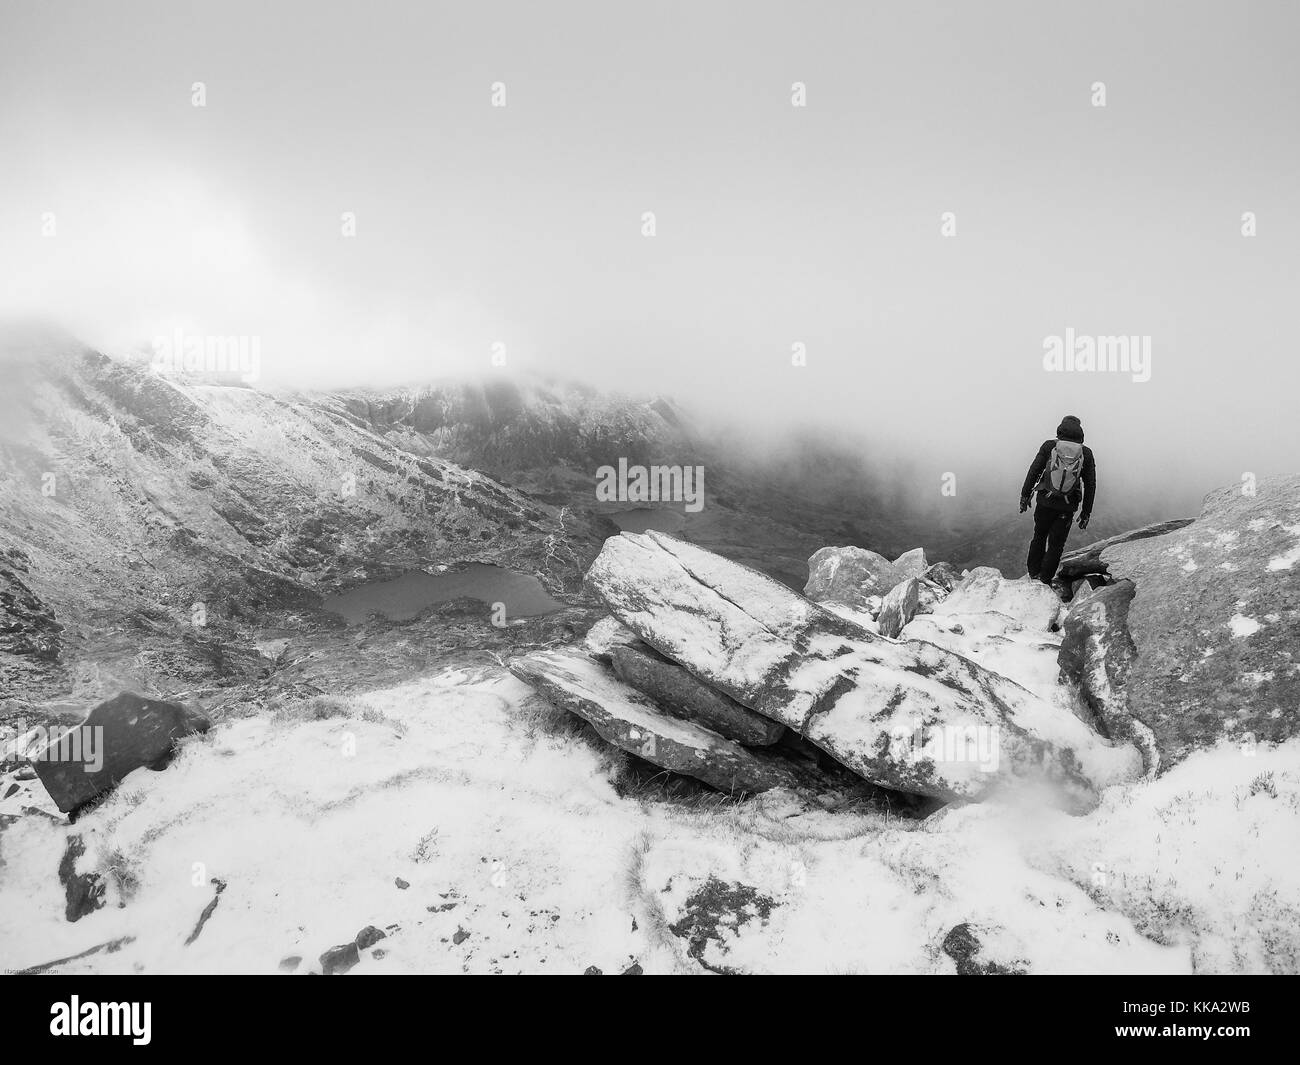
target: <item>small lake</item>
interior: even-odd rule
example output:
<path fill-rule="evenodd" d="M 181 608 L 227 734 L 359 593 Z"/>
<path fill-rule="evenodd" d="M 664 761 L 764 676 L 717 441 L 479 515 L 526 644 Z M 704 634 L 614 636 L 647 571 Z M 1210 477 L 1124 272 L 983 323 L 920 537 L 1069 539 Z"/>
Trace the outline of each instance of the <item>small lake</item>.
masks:
<path fill-rule="evenodd" d="M 637 508 L 624 511 L 603 514 L 619 527 L 620 531 L 635 533 L 643 533 L 650 530 L 673 534 L 681 531 L 687 522 L 684 513 L 664 508 Z"/>
<path fill-rule="evenodd" d="M 421 571 L 411 571 L 391 580 L 371 582 L 325 598 L 323 610 L 340 614 L 351 624 L 361 623 L 373 612 L 395 621 L 410 621 L 428 607 L 460 597 L 473 597 L 487 604 L 504 603 L 506 620 L 543 615 L 564 609 L 565 605 L 552 599 L 540 582 L 533 576 L 489 564 L 471 563 L 454 571 L 432 574 Z"/>

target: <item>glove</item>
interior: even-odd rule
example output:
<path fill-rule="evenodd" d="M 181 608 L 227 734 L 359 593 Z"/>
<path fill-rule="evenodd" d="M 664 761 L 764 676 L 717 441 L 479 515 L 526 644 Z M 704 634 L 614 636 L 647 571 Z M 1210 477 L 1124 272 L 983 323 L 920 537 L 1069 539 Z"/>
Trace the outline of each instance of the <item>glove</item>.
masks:
<path fill-rule="evenodd" d="M 1019 509 L 1020 513 L 1024 513 L 1029 507 L 1029 497 L 1021 497 Z"/>
<path fill-rule="evenodd" d="M 1090 520 L 1090 516 L 1085 514 L 1080 516 L 1078 520 L 1078 527 L 1082 530 L 1086 529 Z"/>

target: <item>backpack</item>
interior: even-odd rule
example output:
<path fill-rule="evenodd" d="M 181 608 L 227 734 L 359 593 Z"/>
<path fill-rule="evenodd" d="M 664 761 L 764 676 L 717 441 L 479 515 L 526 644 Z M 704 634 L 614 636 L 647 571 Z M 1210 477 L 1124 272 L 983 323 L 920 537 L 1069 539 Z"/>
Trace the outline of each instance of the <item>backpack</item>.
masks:
<path fill-rule="evenodd" d="M 1041 503 L 1055 509 L 1069 510 L 1074 508 L 1069 498 L 1078 485 L 1084 460 L 1083 445 L 1075 441 L 1057 440 L 1036 490 L 1042 494 Z"/>

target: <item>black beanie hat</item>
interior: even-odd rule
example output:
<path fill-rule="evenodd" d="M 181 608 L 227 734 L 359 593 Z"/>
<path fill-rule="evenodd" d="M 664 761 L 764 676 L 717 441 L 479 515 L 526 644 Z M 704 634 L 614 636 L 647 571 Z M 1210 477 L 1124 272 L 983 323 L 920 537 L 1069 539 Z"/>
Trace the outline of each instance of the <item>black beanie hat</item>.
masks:
<path fill-rule="evenodd" d="M 1067 415 L 1062 420 L 1056 431 L 1057 439 L 1074 441 L 1080 443 L 1084 442 L 1084 433 L 1079 419 L 1072 415 Z"/>

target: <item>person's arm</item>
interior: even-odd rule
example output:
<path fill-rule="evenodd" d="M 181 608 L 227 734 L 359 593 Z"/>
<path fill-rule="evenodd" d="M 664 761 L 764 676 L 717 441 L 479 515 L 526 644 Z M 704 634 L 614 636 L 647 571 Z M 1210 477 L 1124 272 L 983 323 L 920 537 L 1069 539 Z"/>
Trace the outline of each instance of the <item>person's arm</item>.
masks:
<path fill-rule="evenodd" d="M 1028 500 L 1034 489 L 1046 466 L 1053 443 L 1049 440 L 1041 446 L 1030 467 L 1022 488 L 1021 495 L 1022 502 Z"/>
<path fill-rule="evenodd" d="M 1082 478 L 1084 486 L 1084 492 L 1080 515 L 1080 524 L 1085 527 L 1090 518 L 1093 507 L 1096 485 L 1095 462 L 1091 449 L 1085 453 L 1085 459 L 1082 470 Z"/>

